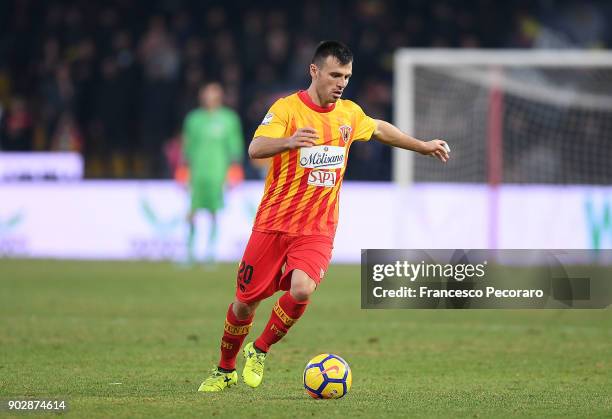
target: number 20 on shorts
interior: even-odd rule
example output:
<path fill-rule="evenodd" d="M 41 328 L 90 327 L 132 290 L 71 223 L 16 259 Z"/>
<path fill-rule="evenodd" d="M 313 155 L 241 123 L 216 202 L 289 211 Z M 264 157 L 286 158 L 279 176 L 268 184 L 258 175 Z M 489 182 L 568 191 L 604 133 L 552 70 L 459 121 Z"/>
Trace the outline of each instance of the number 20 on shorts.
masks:
<path fill-rule="evenodd" d="M 247 285 L 251 282 L 253 274 L 253 265 L 248 265 L 243 261 L 240 262 L 237 278 L 238 285 L 240 290 L 244 292 Z"/>

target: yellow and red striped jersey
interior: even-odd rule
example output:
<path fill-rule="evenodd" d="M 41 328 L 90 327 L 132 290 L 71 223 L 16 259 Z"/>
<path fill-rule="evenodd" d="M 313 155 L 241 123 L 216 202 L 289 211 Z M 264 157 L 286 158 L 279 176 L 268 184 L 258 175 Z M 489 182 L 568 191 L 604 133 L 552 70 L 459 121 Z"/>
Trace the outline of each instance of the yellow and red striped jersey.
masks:
<path fill-rule="evenodd" d="M 333 238 L 337 227 L 339 207 L 339 193 L 346 167 L 350 145 L 355 141 L 369 141 L 376 127 L 375 121 L 364 113 L 358 105 L 349 100 L 339 100 L 334 104 L 326 108 L 316 105 L 310 98 L 306 91 L 301 91 L 275 101 L 256 131 L 254 137 L 270 137 L 270 141 L 291 136 L 298 128 L 311 127 L 317 131 L 319 138 L 315 146 L 286 151 L 274 156 L 266 178 L 264 194 L 258 209 L 253 229 L 257 231 L 272 232 L 284 232 L 297 235 L 325 235 Z"/>

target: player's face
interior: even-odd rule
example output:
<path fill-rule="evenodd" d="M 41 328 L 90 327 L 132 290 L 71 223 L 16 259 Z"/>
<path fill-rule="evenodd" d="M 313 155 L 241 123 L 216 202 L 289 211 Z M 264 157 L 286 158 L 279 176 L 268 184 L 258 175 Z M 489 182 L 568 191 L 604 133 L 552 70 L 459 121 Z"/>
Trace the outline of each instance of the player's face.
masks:
<path fill-rule="evenodd" d="M 201 89 L 200 94 L 200 102 L 203 107 L 210 109 L 214 109 L 222 105 L 223 99 L 223 91 L 220 85 L 216 83 L 214 83 L 206 86 Z"/>
<path fill-rule="evenodd" d="M 334 56 L 327 56 L 321 68 L 315 64 L 311 64 L 311 74 L 319 97 L 325 104 L 334 103 L 341 97 L 343 92 L 347 85 L 352 74 L 352 61 L 343 66 Z"/>

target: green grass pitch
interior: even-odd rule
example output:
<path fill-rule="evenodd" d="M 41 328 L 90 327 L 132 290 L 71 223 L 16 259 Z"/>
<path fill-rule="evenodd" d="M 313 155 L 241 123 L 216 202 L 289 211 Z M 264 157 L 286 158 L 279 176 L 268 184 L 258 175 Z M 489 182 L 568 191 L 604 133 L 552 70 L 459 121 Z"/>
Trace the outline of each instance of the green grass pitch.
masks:
<path fill-rule="evenodd" d="M 612 310 L 479 311 L 361 310 L 358 266 L 332 266 L 302 319 L 269 354 L 263 385 L 255 391 L 242 383 L 219 394 L 200 394 L 195 391 L 217 359 L 225 312 L 233 296 L 236 265 L 220 265 L 214 272 L 202 268 L 182 270 L 169 263 L 72 262 L 0 260 L 0 399 L 59 398 L 69 400 L 69 417 L 222 417 L 243 418 L 294 417 L 612 417 Z M 304 393 L 301 380 L 303 368 L 310 358 L 322 352 L 334 352 L 347 360 L 353 369 L 353 389 L 340 400 L 313 400 Z M 268 318 L 275 297 L 262 304 L 256 316 L 251 338 L 257 337 Z M 244 361 L 239 357 L 239 372 Z"/>

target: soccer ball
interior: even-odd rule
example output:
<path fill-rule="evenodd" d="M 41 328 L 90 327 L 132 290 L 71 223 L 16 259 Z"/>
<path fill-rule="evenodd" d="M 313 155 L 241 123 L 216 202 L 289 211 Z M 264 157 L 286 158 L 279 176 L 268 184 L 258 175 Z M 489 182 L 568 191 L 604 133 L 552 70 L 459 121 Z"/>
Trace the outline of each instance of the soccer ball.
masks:
<path fill-rule="evenodd" d="M 303 379 L 306 392 L 312 397 L 316 399 L 334 399 L 343 397 L 350 389 L 352 381 L 352 374 L 349 366 L 346 361 L 337 355 L 329 354 L 320 354 L 309 361 L 304 371 Z"/>

